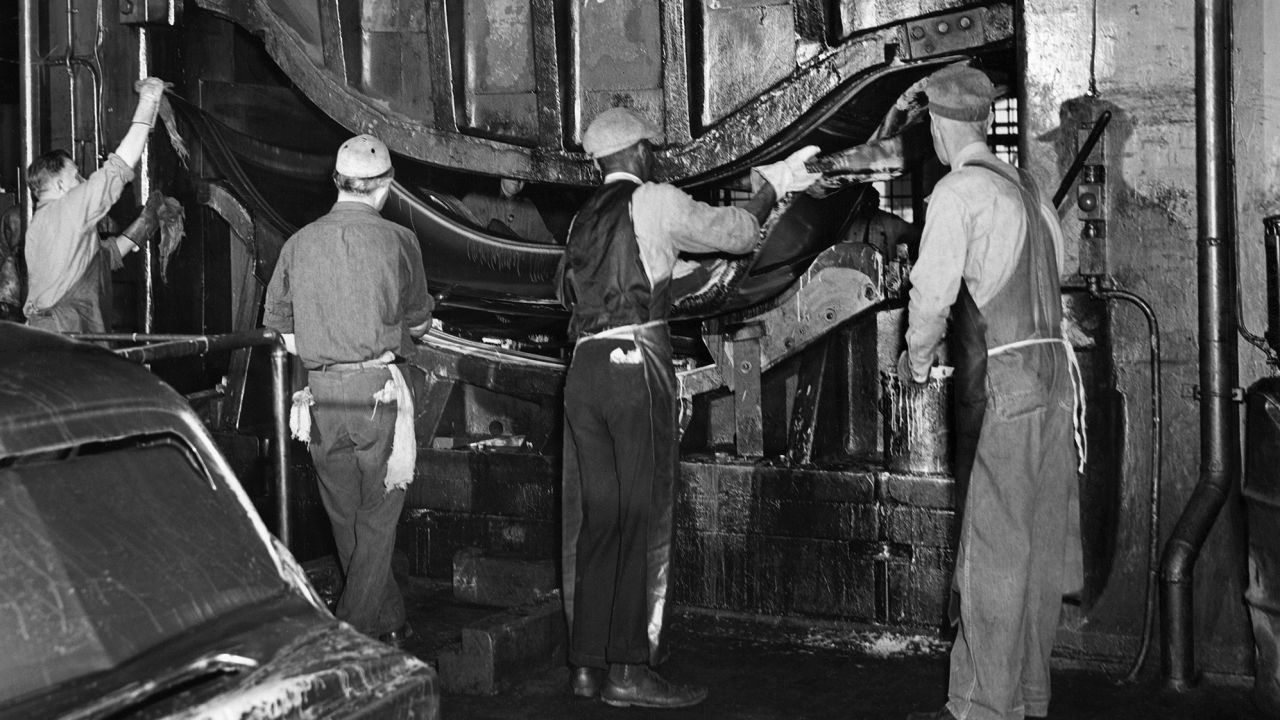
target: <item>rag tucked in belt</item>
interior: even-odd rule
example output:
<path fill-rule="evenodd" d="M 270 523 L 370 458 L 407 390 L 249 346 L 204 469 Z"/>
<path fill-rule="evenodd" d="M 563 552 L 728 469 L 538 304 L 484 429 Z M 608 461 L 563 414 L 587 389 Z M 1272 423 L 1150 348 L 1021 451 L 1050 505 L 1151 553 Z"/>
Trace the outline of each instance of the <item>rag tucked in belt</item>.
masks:
<path fill-rule="evenodd" d="M 1073 433 L 1078 456 L 1078 472 L 1084 472 L 1087 454 L 1086 419 L 1086 399 L 1081 372 L 1077 356 L 1072 345 L 1064 338 L 1033 338 L 1009 343 L 989 349 L 987 353 L 988 357 L 1022 348 L 1039 344 L 1060 344 L 1065 348 L 1073 387 Z"/>
<path fill-rule="evenodd" d="M 375 414 L 379 404 L 397 404 L 397 411 L 391 452 L 388 459 L 384 486 L 387 491 L 404 490 L 413 479 L 416 462 L 417 448 L 414 423 L 414 401 L 407 382 L 399 366 L 394 364 L 395 354 L 389 351 L 374 359 L 356 363 L 337 363 L 321 366 L 318 371 L 346 372 L 376 368 L 386 368 L 391 376 L 382 389 L 373 394 Z M 310 443 L 311 408 L 315 403 L 311 388 L 307 387 L 293 394 L 289 420 L 292 437 L 303 442 Z"/>

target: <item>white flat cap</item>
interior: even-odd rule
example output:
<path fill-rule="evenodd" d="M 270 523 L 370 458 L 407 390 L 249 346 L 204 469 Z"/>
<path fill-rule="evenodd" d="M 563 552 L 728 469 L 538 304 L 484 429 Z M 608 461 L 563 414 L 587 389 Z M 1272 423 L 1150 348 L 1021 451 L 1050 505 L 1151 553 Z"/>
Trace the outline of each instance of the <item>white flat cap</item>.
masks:
<path fill-rule="evenodd" d="M 600 158 L 619 151 L 645 139 L 654 140 L 661 138 L 662 134 L 656 126 L 635 111 L 628 108 L 616 107 L 602 112 L 594 118 L 583 135 L 583 148 L 592 158 Z"/>
<path fill-rule="evenodd" d="M 385 144 L 374 135 L 364 134 L 353 137 L 343 143 L 338 151 L 335 164 L 335 172 L 353 178 L 369 178 L 384 174 L 392 168 L 389 152 Z"/>

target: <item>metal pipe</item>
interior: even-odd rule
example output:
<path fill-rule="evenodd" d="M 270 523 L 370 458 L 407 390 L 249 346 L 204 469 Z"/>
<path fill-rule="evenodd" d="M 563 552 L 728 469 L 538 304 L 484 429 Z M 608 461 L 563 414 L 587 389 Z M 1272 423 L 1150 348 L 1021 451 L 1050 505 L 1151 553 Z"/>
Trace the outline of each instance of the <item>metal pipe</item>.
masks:
<path fill-rule="evenodd" d="M 1264 218 L 1264 245 L 1267 286 L 1266 304 L 1267 308 L 1267 324 L 1265 332 L 1265 339 L 1272 352 L 1272 360 L 1276 351 L 1280 351 L 1280 215 L 1273 215 Z"/>
<path fill-rule="evenodd" d="M 290 486 L 288 482 L 290 460 L 289 456 L 290 436 L 288 421 L 290 406 L 288 402 L 288 355 L 283 343 L 275 331 L 267 331 L 276 336 L 276 341 L 271 347 L 273 418 L 273 459 L 275 463 L 277 527 L 277 535 L 286 548 L 292 548 L 292 523 L 290 515 Z"/>
<path fill-rule="evenodd" d="M 101 75 L 96 66 L 91 60 L 78 56 L 57 59 L 45 59 L 42 64 L 46 66 L 67 66 L 69 74 L 75 66 L 82 66 L 90 71 L 94 101 L 93 124 L 93 143 L 95 160 L 103 160 L 101 152 L 102 145 L 101 122 L 101 115 L 100 111 L 102 92 L 102 82 Z M 73 146 L 78 142 L 84 142 L 76 140 L 73 132 Z"/>
<path fill-rule="evenodd" d="M 153 243 L 149 238 L 141 249 L 143 255 L 142 262 L 143 286 L 143 331 L 148 333 L 153 330 L 154 320 L 154 262 Z M 143 148 L 140 159 L 138 179 L 139 195 L 139 203 L 143 205 L 150 196 L 152 187 L 151 165 L 150 158 L 149 141 Z M 148 46 L 148 32 L 146 27 L 138 27 L 138 79 L 142 80 L 150 75 L 150 64 Z"/>
<path fill-rule="evenodd" d="M 73 18 L 76 11 L 74 7 L 74 0 L 66 0 L 65 7 L 67 36 L 64 63 L 66 67 L 68 82 L 68 110 L 70 130 L 70 144 L 73 163 L 79 164 L 78 141 L 78 127 L 77 106 L 78 84 L 76 80 L 76 74 L 72 64 L 72 59 L 74 55 L 74 27 Z"/>
<path fill-rule="evenodd" d="M 1229 487 L 1238 474 L 1238 415 L 1233 396 L 1238 374 L 1234 309 L 1228 298 L 1231 288 L 1230 181 L 1227 92 L 1229 87 L 1230 18 L 1227 0 L 1197 0 L 1195 17 L 1197 133 L 1198 236 L 1198 329 L 1200 380 L 1200 478 L 1165 547 L 1162 565 L 1162 673 L 1168 686 L 1182 691 L 1195 683 L 1193 608 L 1194 567 L 1200 550 L 1226 498 Z"/>
<path fill-rule="evenodd" d="M 138 342 L 151 344 L 134 347 L 118 348 L 113 351 L 121 357 L 141 363 L 255 346 L 269 346 L 272 366 L 272 406 L 273 425 L 271 446 L 276 494 L 276 535 L 286 547 L 290 547 L 293 533 L 289 504 L 291 494 L 289 481 L 290 449 L 288 390 L 289 362 L 282 338 L 276 331 L 264 328 L 257 328 L 252 330 L 218 335 L 153 335 L 143 334 L 69 333 L 70 337 L 91 342 Z"/>
<path fill-rule="evenodd" d="M 89 71 L 91 77 L 93 100 L 93 112 L 92 116 L 93 128 L 93 142 L 95 163 L 103 160 L 102 145 L 101 113 L 102 97 L 102 78 L 97 66 L 89 59 L 78 56 L 69 59 L 72 64 L 81 65 Z"/>
<path fill-rule="evenodd" d="M 1156 615 L 1156 594 L 1160 544 L 1160 506 L 1162 482 L 1162 360 L 1158 320 L 1151 306 L 1140 296 L 1123 290 L 1099 288 L 1097 282 L 1090 278 L 1090 290 L 1096 296 L 1108 300 L 1120 300 L 1132 303 L 1146 316 L 1148 326 L 1150 358 L 1150 390 L 1152 401 L 1152 445 L 1147 568 L 1141 642 L 1137 653 L 1122 682 L 1128 683 L 1135 682 L 1147 658 Z"/>
<path fill-rule="evenodd" d="M 1159 564 L 1162 473 L 1163 444 L 1162 357 L 1159 324 L 1153 309 L 1144 298 L 1128 291 L 1112 288 L 1102 288 L 1100 276 L 1089 276 L 1086 286 L 1062 286 L 1062 292 L 1088 292 L 1091 296 L 1106 300 L 1122 300 L 1134 304 L 1145 316 L 1149 332 L 1151 413 L 1151 487 L 1150 491 L 1147 566 L 1141 639 L 1138 651 L 1127 672 L 1119 682 L 1130 683 L 1136 680 L 1147 658 L 1156 615 L 1157 579 Z"/>
<path fill-rule="evenodd" d="M 19 191 L 23 209 L 24 230 L 33 210 L 33 204 L 30 192 L 26 185 L 25 173 L 35 159 L 35 80 L 33 74 L 35 56 L 32 44 L 35 39 L 33 23 L 36 0 L 20 0 L 20 25 L 19 32 L 20 54 L 20 90 L 22 161 L 21 171 L 19 179 Z"/>

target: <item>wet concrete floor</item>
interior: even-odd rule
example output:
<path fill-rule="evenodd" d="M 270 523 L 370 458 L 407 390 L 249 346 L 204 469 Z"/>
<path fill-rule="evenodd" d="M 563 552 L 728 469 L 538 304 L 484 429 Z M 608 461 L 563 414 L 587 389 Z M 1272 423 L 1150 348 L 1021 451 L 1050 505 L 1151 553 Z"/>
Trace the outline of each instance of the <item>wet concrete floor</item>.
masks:
<path fill-rule="evenodd" d="M 912 711 L 937 709 L 945 700 L 948 643 L 929 634 L 915 635 L 830 623 L 809 625 L 719 616 L 697 611 L 677 611 L 672 619 L 670 637 L 671 655 L 662 672 L 674 681 L 702 683 L 710 688 L 710 699 L 695 708 L 663 711 L 612 708 L 598 701 L 575 699 L 568 691 L 568 668 L 556 667 L 537 674 L 506 692 L 492 696 L 443 695 L 441 705 L 443 718 L 484 720 L 565 719 L 720 718 L 739 720 L 901 719 Z M 1056 669 L 1052 719 L 1129 720 L 1263 720 L 1251 702 L 1247 682 L 1216 679 L 1182 695 L 1161 690 L 1154 661 L 1149 663 L 1145 681 L 1120 687 L 1102 670 Z M 405 648 L 431 662 L 439 648 L 456 639 L 458 627 L 492 613 L 492 609 L 455 604 L 446 584 L 412 578 L 405 585 L 410 620 L 418 634 Z"/>

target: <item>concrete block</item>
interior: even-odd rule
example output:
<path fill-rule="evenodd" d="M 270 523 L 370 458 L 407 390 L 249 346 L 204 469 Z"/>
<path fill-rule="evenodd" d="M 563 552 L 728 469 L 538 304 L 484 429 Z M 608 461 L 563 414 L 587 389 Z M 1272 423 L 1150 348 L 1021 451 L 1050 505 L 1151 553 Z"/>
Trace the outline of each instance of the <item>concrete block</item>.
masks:
<path fill-rule="evenodd" d="M 949 550 L 916 547 L 907 562 L 892 561 L 888 563 L 888 594 L 889 604 L 885 621 L 891 624 L 915 626 L 935 626 L 945 622 L 954 568 L 954 554 Z"/>
<path fill-rule="evenodd" d="M 541 604 L 510 610 L 490 616 L 462 629 L 461 640 L 457 645 L 442 650 L 438 657 L 438 672 L 443 693 L 494 694 L 511 688 L 526 679 L 567 663 L 567 639 L 564 614 L 559 598 Z"/>
<path fill-rule="evenodd" d="M 398 530 L 398 543 L 410 556 L 413 574 L 423 574 L 433 577 L 452 578 L 454 554 L 467 547 L 489 548 L 494 551 L 539 558 L 556 558 L 559 553 L 560 526 L 557 522 L 428 510 L 410 510 Z"/>
<path fill-rule="evenodd" d="M 453 562 L 453 589 L 455 599 L 462 602 L 503 608 L 540 603 L 556 595 L 559 589 L 559 579 L 552 558 L 530 559 L 517 556 L 496 554 L 475 548 L 467 548 L 456 552 Z"/>
<path fill-rule="evenodd" d="M 904 505 L 888 505 L 885 509 L 885 536 L 890 542 L 936 548 L 948 548 L 955 539 L 955 512 L 948 510 L 941 510 Z"/>
<path fill-rule="evenodd" d="M 419 452 L 415 482 L 408 487 L 405 506 L 411 509 L 425 509 L 546 520 L 553 520 L 559 515 L 558 495 L 560 473 L 557 462 L 547 456 L 523 452 L 484 452 L 468 450 L 447 450 L 422 448 Z"/>
<path fill-rule="evenodd" d="M 936 475 L 926 476 L 887 472 L 880 474 L 878 481 L 878 492 L 880 500 L 926 508 L 953 509 L 955 504 L 955 483 L 953 477 Z"/>

